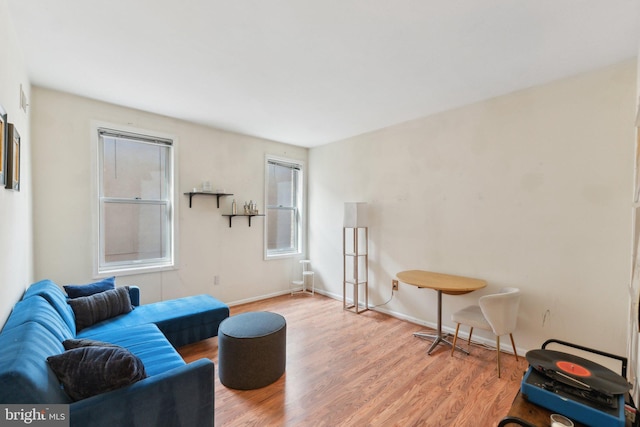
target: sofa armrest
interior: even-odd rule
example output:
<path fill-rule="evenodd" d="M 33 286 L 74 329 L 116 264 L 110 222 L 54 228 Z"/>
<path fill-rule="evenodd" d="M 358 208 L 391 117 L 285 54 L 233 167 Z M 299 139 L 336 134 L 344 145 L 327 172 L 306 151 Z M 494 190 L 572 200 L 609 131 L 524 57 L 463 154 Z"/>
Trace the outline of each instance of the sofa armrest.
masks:
<path fill-rule="evenodd" d="M 139 306 L 140 304 L 140 288 L 137 286 L 132 285 L 128 285 L 129 289 L 129 294 L 131 302 L 131 304 L 135 307 Z"/>
<path fill-rule="evenodd" d="M 184 366 L 147 378 L 132 385 L 76 402 L 70 405 L 70 423 L 72 427 L 90 426 L 94 427 L 149 426 L 171 427 L 176 426 L 214 426 L 214 363 L 208 359 L 201 359 Z"/>

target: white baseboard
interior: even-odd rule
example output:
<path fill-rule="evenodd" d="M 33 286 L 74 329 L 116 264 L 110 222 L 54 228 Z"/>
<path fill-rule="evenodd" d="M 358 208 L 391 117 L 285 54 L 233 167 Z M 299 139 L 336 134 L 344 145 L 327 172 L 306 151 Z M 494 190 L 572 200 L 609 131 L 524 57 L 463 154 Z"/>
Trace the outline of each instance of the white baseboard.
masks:
<path fill-rule="evenodd" d="M 250 298 L 241 300 L 239 300 L 227 303 L 228 306 L 235 306 L 258 301 L 275 297 L 283 295 L 289 294 L 292 292 L 289 290 L 285 291 L 279 291 L 274 293 L 268 294 L 263 295 Z"/>

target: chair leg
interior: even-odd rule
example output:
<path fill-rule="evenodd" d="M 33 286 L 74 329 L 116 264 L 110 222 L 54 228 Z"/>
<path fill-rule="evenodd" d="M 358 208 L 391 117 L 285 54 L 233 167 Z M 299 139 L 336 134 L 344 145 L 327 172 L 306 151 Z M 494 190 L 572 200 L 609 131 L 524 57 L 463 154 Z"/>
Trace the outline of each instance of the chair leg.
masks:
<path fill-rule="evenodd" d="M 470 330 L 468 340 L 468 345 L 470 348 L 471 339 L 473 331 L 473 327 L 471 327 Z"/>
<path fill-rule="evenodd" d="M 460 323 L 458 323 L 456 329 L 454 336 L 451 353 L 451 356 L 453 356 L 455 350 L 458 334 L 460 326 Z"/>
<path fill-rule="evenodd" d="M 497 360 L 498 378 L 502 377 L 501 376 L 500 357 L 500 337 L 496 335 L 497 356 Z"/>
<path fill-rule="evenodd" d="M 510 332 L 510 337 L 512 345 L 513 351 L 514 349 L 514 356 L 515 354 L 516 361 L 518 361 L 518 357 L 514 341 L 512 334 Z"/>

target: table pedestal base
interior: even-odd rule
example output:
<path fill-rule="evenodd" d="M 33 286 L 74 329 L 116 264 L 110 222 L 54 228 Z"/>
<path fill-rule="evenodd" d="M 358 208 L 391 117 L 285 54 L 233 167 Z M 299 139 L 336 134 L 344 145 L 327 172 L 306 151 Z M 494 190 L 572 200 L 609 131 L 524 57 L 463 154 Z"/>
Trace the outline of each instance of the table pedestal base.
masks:
<path fill-rule="evenodd" d="M 445 339 L 451 335 L 449 334 L 443 334 L 442 329 L 442 291 L 438 289 L 437 293 L 438 297 L 438 305 L 437 334 L 430 334 L 421 332 L 417 332 L 412 335 L 424 339 L 432 339 L 433 342 L 427 352 L 429 356 L 435 348 L 441 343 L 448 345 L 449 347 L 453 347 L 453 343 Z M 456 349 L 457 349 L 468 355 L 469 352 L 460 347 L 456 345 Z"/>
<path fill-rule="evenodd" d="M 452 336 L 449 334 L 443 334 L 439 335 L 435 334 L 430 334 L 422 332 L 415 332 L 413 335 L 416 337 L 423 339 L 429 339 L 433 340 L 433 341 L 427 352 L 429 356 L 435 348 L 441 343 L 452 347 L 453 343 L 446 338 Z M 469 355 L 469 352 L 460 346 L 456 345 L 456 349 L 468 355 Z"/>

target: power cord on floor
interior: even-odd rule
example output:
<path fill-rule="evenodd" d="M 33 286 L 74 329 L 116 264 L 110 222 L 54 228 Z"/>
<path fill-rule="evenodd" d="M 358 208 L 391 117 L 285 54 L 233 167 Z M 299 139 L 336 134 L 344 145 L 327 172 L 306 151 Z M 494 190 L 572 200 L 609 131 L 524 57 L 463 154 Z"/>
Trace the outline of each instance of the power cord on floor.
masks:
<path fill-rule="evenodd" d="M 393 289 L 390 298 L 385 302 L 377 305 L 371 306 L 369 307 L 371 308 L 375 308 L 383 306 L 387 304 L 392 300 L 394 295 L 394 292 Z"/>

